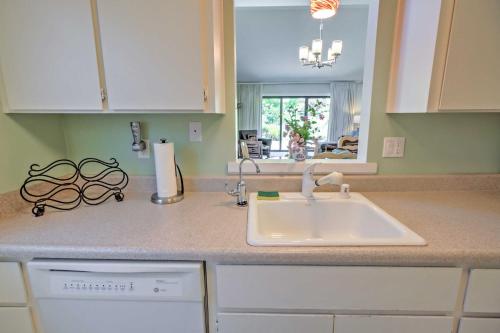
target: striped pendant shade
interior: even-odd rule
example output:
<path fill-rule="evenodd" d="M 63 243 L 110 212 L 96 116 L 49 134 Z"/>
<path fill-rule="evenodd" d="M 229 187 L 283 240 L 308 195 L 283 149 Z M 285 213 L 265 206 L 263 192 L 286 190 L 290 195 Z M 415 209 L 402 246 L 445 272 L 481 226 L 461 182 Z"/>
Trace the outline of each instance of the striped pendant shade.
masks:
<path fill-rule="evenodd" d="M 340 0 L 310 0 L 310 11 L 313 18 L 318 19 L 326 19 L 331 17 L 335 15 L 340 4 Z"/>

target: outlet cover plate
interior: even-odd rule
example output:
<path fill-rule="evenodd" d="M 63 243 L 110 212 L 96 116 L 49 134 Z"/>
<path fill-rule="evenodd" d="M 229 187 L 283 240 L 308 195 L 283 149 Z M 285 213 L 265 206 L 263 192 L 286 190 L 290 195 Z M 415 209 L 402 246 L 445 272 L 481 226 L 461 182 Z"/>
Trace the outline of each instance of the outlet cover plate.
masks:
<path fill-rule="evenodd" d="M 405 144 L 405 138 L 403 137 L 385 137 L 384 140 L 383 153 L 382 157 L 395 158 L 399 158 L 404 156 Z"/>
<path fill-rule="evenodd" d="M 190 122 L 189 125 L 189 137 L 191 142 L 202 142 L 202 123 L 200 122 Z"/>

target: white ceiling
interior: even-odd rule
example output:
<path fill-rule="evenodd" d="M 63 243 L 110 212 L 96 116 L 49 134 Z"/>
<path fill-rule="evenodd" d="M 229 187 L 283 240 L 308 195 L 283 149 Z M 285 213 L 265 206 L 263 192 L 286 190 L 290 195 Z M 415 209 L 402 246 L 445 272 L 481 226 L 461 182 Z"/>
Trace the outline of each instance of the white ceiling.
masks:
<path fill-rule="evenodd" d="M 235 7 L 270 7 L 291 6 L 309 6 L 311 0 L 234 0 Z M 341 6 L 352 5 L 367 5 L 369 2 L 369 0 L 341 0 Z"/>
<path fill-rule="evenodd" d="M 333 68 L 313 69 L 309 67 L 303 67 L 298 60 L 298 50 L 301 45 L 310 45 L 312 40 L 319 37 L 319 21 L 311 17 L 308 6 L 288 6 L 274 7 L 238 7 L 235 12 L 236 24 L 237 76 L 238 82 L 323 82 L 347 80 L 362 81 L 368 11 L 368 6 L 341 6 L 337 14 L 333 17 L 324 21 L 323 41 L 327 49 L 333 39 L 343 39 L 343 53 Z M 285 2 L 296 2 L 300 0 L 276 0 L 272 3 Z M 261 2 L 270 0 L 254 0 Z M 242 2 L 247 0 L 238 0 Z"/>

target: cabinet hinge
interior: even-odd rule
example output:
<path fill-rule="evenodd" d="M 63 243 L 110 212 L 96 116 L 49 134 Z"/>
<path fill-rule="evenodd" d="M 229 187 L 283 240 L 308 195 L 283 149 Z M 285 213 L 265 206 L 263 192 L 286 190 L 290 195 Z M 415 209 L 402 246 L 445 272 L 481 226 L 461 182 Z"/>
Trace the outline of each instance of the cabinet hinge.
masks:
<path fill-rule="evenodd" d="M 106 90 L 103 88 L 102 87 L 100 91 L 101 93 L 101 100 L 104 102 L 107 98 Z"/>
<path fill-rule="evenodd" d="M 205 88 L 203 91 L 203 98 L 204 102 L 207 102 L 208 100 L 208 96 Z"/>

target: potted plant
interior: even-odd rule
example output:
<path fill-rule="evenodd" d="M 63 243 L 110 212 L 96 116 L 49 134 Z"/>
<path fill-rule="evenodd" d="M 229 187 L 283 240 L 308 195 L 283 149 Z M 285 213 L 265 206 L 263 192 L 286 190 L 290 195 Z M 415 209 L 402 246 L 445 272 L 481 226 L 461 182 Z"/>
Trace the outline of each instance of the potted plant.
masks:
<path fill-rule="evenodd" d="M 299 110 L 296 104 L 290 104 L 286 110 L 288 117 L 285 117 L 285 128 L 284 137 L 289 137 L 289 141 L 288 148 L 290 157 L 298 161 L 302 161 L 306 159 L 307 155 L 307 149 L 306 147 L 308 143 L 315 143 L 315 151 L 318 144 L 318 139 L 320 139 L 318 121 L 323 120 L 325 116 L 322 110 L 324 107 L 324 103 L 320 100 L 319 100 L 311 106 L 309 106 L 305 115 L 301 115 Z"/>

